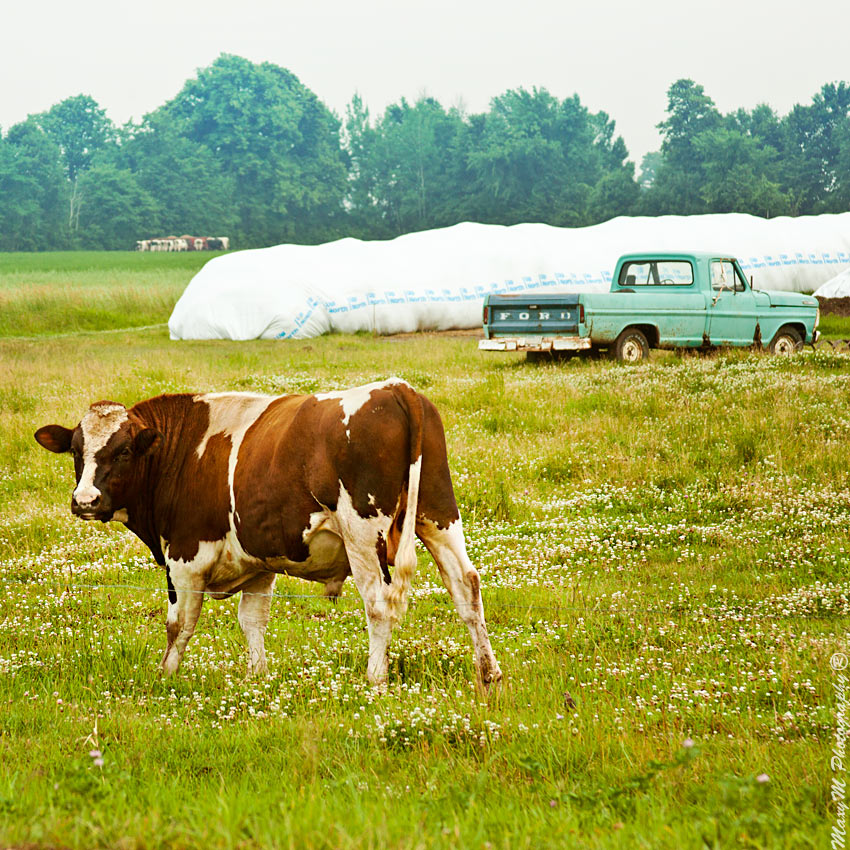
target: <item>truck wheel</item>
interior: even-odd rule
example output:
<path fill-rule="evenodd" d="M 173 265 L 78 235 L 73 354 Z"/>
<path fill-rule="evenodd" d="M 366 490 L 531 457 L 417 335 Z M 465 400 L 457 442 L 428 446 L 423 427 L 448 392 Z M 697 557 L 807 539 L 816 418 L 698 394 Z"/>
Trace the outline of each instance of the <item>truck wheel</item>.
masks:
<path fill-rule="evenodd" d="M 783 326 L 779 330 L 769 345 L 769 350 L 772 355 L 783 355 L 787 356 L 795 354 L 803 348 L 803 338 L 797 329 L 791 326 Z"/>
<path fill-rule="evenodd" d="M 619 335 L 614 344 L 609 350 L 609 354 L 612 358 L 622 362 L 636 363 L 649 358 L 649 344 L 644 333 L 636 328 L 627 328 Z"/>

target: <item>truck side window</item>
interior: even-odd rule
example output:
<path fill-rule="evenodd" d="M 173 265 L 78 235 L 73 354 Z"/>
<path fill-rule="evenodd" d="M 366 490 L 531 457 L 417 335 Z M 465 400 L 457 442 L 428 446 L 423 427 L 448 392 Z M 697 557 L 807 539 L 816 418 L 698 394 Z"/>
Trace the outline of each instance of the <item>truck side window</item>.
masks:
<path fill-rule="evenodd" d="M 675 285 L 688 285 L 693 283 L 693 270 L 690 262 L 680 261 L 660 261 L 657 263 L 658 281 L 660 284 Z"/>
<path fill-rule="evenodd" d="M 711 262 L 710 270 L 712 287 L 713 290 L 718 291 L 726 290 L 733 291 L 744 291 L 746 288 L 745 284 L 736 270 L 733 263 L 727 260 L 716 260 Z"/>

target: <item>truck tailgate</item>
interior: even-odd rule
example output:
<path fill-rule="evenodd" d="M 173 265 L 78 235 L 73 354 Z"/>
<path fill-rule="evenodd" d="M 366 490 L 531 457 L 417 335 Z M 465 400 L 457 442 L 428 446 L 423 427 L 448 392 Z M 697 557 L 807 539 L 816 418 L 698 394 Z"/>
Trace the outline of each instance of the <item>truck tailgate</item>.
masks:
<path fill-rule="evenodd" d="M 524 293 L 515 295 L 489 295 L 486 301 L 486 314 L 484 324 L 485 337 L 489 339 L 499 337 L 560 337 L 578 334 L 579 316 L 579 297 L 577 293 L 544 294 L 536 295 Z"/>

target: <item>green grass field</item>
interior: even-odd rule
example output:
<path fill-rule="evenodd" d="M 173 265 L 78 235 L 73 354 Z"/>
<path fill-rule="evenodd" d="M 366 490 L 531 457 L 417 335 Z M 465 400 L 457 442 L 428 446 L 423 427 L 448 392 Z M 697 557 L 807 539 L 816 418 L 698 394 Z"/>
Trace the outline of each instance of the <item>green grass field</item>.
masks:
<path fill-rule="evenodd" d="M 554 848 L 827 847 L 838 813 L 830 793 L 837 718 L 833 653 L 847 650 L 850 619 L 850 355 L 824 349 L 783 360 L 749 352 L 684 357 L 665 353 L 636 368 L 596 361 L 534 366 L 515 355 L 479 354 L 475 341 L 418 334 L 401 340 L 332 336 L 307 341 L 170 342 L 165 327 L 103 334 L 90 331 L 162 324 L 196 266 L 183 255 L 0 255 L 0 804 L 0 846 L 27 848 Z M 474 560 L 479 567 L 493 647 L 507 678 L 486 694 L 474 685 L 471 645 L 427 555 L 421 551 L 409 612 L 394 637 L 388 688 L 367 686 L 365 617 L 351 582 L 336 608 L 319 597 L 320 586 L 281 579 L 268 634 L 270 677 L 248 681 L 235 601 L 208 601 L 178 676 L 161 679 L 156 669 L 165 641 L 165 580 L 146 550 L 119 525 L 95 526 L 71 518 L 72 463 L 37 447 L 31 433 L 47 422 L 74 425 L 91 402 L 108 397 L 128 404 L 158 393 L 188 390 L 249 390 L 278 393 L 340 388 L 396 374 L 435 401 L 444 418 L 454 482 Z M 835 320 L 835 336 L 849 336 L 847 320 Z"/>
<path fill-rule="evenodd" d="M 60 334 L 145 326 L 166 322 L 175 302 L 194 273 L 217 252 L 157 253 L 117 252 L 54 252 L 40 254 L 0 253 L 0 337 Z"/>

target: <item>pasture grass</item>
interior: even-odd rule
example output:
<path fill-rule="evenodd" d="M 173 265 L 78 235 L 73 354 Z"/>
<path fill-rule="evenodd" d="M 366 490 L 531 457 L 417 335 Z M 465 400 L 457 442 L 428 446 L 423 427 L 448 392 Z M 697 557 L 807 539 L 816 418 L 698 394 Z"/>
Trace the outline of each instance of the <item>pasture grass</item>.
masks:
<path fill-rule="evenodd" d="M 219 252 L 154 253 L 148 252 L 50 252 L 45 254 L 0 253 L 0 337 L 51 335 L 153 325 L 166 323 L 175 302 L 199 268 Z"/>
<path fill-rule="evenodd" d="M 27 319 L 27 269 L 3 270 L 0 293 L 20 274 L 18 311 L 41 338 L 0 342 L 0 846 L 91 848 L 541 848 L 824 847 L 836 818 L 830 758 L 836 732 L 834 652 L 847 649 L 850 598 L 847 559 L 850 518 L 850 355 L 824 349 L 787 360 L 746 352 L 684 357 L 664 353 L 633 369 L 599 361 L 533 366 L 517 355 L 478 354 L 474 341 L 421 334 L 400 340 L 331 336 L 308 341 L 170 342 L 164 329 L 55 337 L 52 322 Z M 40 450 L 31 433 L 49 421 L 73 425 L 91 402 L 108 397 L 128 404 L 163 391 L 237 390 L 282 393 L 336 389 L 393 375 L 404 377 L 435 401 L 444 417 L 453 476 L 473 559 L 480 568 L 489 629 L 506 681 L 485 694 L 474 683 L 470 642 L 423 551 L 408 613 L 392 642 L 389 687 L 367 686 L 365 619 L 350 581 L 336 607 L 319 598 L 319 586 L 282 578 L 267 637 L 270 677 L 248 681 L 235 601 L 208 601 L 179 675 L 163 680 L 155 670 L 164 645 L 165 581 L 144 547 L 119 525 L 88 525 L 70 517 L 71 461 Z M 153 264 L 115 272 L 101 254 L 78 277 L 94 290 L 127 286 L 134 293 L 102 327 L 151 324 L 154 274 L 162 274 L 161 304 L 192 271 Z M 61 271 L 42 268 L 40 310 L 68 303 Z"/>

